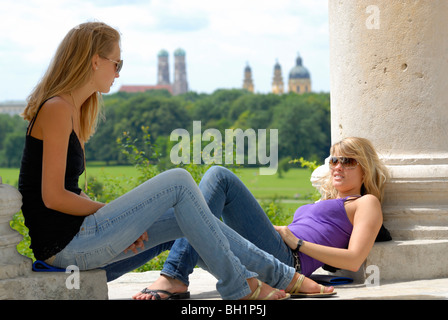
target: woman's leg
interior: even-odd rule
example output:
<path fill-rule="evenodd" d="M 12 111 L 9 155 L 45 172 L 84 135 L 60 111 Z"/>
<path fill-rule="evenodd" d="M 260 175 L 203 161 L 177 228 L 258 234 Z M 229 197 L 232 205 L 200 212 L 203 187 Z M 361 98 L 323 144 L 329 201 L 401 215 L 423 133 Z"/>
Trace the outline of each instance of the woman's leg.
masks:
<path fill-rule="evenodd" d="M 231 171 L 223 167 L 216 166 L 209 169 L 202 180 L 199 186 L 207 203 L 214 214 L 222 216 L 223 221 L 231 228 L 254 244 L 259 248 L 271 254 L 284 263 L 294 266 L 293 258 L 290 250 L 274 227 L 264 211 L 253 195 L 240 179 Z"/>
<path fill-rule="evenodd" d="M 199 189 L 186 170 L 174 169 L 163 173 L 152 179 L 107 205 L 94 214 L 87 217 L 78 234 L 55 258 L 54 264 L 62 268 L 75 263 L 82 270 L 96 268 L 112 262 L 120 256 L 124 258 L 122 252 L 142 234 L 146 231 L 151 230 L 148 234 L 150 238 L 159 244 L 179 237 L 176 233 L 179 229 L 201 256 L 212 274 L 219 279 L 217 288 L 224 299 L 237 299 L 247 296 L 251 290 L 246 280 L 257 275 L 252 272 L 248 271 L 230 249 L 229 242 L 218 225 L 217 220 L 212 215 Z M 173 226 L 174 232 L 166 234 L 150 228 L 170 207 L 174 207 L 174 213 L 178 226 Z"/>
<path fill-rule="evenodd" d="M 163 252 L 171 249 L 171 248 L 175 242 L 174 240 L 159 245 L 151 248 L 147 250 L 143 250 L 139 253 L 131 257 L 120 260 L 109 264 L 100 268 L 106 271 L 107 282 L 112 281 L 127 273 L 132 271 L 143 265 Z"/>
<path fill-rule="evenodd" d="M 199 187 L 210 209 L 215 216 L 222 219 L 225 223 L 259 248 L 275 256 L 276 258 L 290 266 L 294 266 L 294 260 L 291 252 L 278 233 L 273 227 L 272 224 L 259 204 L 247 188 L 236 175 L 224 167 L 216 166 L 210 168 L 206 173 L 200 183 Z M 197 263 L 199 256 L 191 246 L 186 239 L 178 239 L 174 244 L 164 265 L 161 274 L 180 281 L 189 286 L 188 277 Z"/>
<path fill-rule="evenodd" d="M 215 218 L 216 222 L 229 243 L 230 249 L 234 254 L 248 270 L 255 271 L 260 279 L 275 288 L 284 289 L 290 284 L 295 272 L 294 268 L 288 266 L 282 263 L 272 255 L 261 250 L 230 228 L 221 221 Z M 173 229 L 176 225 L 174 215 L 167 212 L 148 229 L 148 236 L 157 232 L 164 234 L 169 234 L 171 233 L 182 234 L 180 230 L 176 233 Z M 155 290 L 165 290 L 174 293 L 186 292 L 187 288 L 186 284 L 171 281 L 169 284 L 166 283 L 167 279 L 162 275 L 155 283 L 147 288 Z M 160 241 L 165 241 L 169 238 L 157 237 L 157 238 L 149 236 L 148 240 L 145 244 L 145 248 L 158 247 Z M 207 264 L 200 259 L 200 265 L 205 269 L 211 271 Z M 143 294 L 139 293 L 133 297 L 141 298 L 142 295 L 146 298 L 151 298 L 150 294 Z M 163 294 L 159 294 L 163 297 Z"/>

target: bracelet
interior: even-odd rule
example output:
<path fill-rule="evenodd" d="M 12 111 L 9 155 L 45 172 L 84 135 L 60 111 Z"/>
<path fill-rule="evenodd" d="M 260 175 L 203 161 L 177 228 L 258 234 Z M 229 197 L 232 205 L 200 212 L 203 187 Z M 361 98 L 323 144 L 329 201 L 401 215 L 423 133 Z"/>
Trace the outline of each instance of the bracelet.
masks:
<path fill-rule="evenodd" d="M 296 249 L 292 250 L 295 252 L 299 252 L 302 245 L 303 245 L 303 241 L 302 239 L 298 239 L 298 241 Z"/>

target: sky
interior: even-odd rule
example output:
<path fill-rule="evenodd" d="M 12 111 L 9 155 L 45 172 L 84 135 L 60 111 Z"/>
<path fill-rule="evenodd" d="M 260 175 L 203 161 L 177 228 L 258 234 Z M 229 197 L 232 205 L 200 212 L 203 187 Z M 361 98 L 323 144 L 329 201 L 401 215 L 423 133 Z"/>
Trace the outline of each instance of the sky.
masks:
<path fill-rule="evenodd" d="M 255 90 L 259 93 L 269 93 L 271 89 L 274 66 L 277 60 L 282 67 L 283 81 L 287 83 L 289 71 L 294 67 L 298 53 L 302 57 L 304 66 L 310 71 L 313 92 L 329 92 L 329 41 L 327 0 L 125 0 L 2 0 L 0 6 L 0 102 L 25 100 L 46 70 L 60 42 L 70 29 L 85 21 L 102 21 L 117 29 L 122 34 L 121 46 L 124 65 L 119 77 L 112 88 L 111 93 L 117 92 L 121 85 L 155 85 L 157 81 L 157 54 L 162 49 L 169 51 L 170 79 L 174 79 L 174 52 L 178 47 L 186 50 L 187 78 L 190 90 L 202 93 L 209 93 L 222 88 L 242 88 L 245 65 L 251 66 Z"/>

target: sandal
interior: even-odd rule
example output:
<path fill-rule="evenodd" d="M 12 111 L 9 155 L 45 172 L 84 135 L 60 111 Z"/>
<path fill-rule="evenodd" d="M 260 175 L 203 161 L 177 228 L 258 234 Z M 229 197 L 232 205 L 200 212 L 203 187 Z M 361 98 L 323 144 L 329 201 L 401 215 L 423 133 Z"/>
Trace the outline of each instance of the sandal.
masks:
<path fill-rule="evenodd" d="M 260 291 L 261 293 L 262 282 L 258 279 L 257 278 L 258 284 L 258 285 L 256 289 L 253 293 L 248 299 L 249 300 L 267 300 L 273 295 L 277 292 L 281 290 L 278 289 L 275 289 L 270 292 L 267 296 L 261 299 L 259 299 Z M 290 294 L 285 294 L 287 295 L 283 298 L 277 300 L 285 300 L 290 298 Z"/>
<path fill-rule="evenodd" d="M 302 274 L 300 274 L 299 277 L 290 292 L 289 292 L 292 298 L 296 298 L 317 297 L 326 297 L 331 296 L 336 294 L 336 292 L 335 291 L 327 293 L 324 292 L 326 286 L 320 285 L 320 292 L 318 293 L 304 293 L 300 292 L 300 289 L 302 284 L 306 277 Z"/>
<path fill-rule="evenodd" d="M 155 296 L 155 300 L 174 300 L 189 299 L 190 297 L 190 292 L 186 291 L 187 292 L 177 293 L 173 293 L 163 290 L 153 290 L 146 288 L 142 290 L 141 289 L 141 293 L 146 294 L 151 294 L 154 298 Z M 160 293 L 167 295 L 167 297 L 166 298 L 162 298 L 159 294 Z"/>

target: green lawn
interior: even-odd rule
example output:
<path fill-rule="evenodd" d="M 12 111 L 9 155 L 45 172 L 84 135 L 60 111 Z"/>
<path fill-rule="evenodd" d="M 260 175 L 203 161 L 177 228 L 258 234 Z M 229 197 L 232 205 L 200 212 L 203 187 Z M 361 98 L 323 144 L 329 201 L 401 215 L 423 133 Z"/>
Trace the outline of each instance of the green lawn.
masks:
<path fill-rule="evenodd" d="M 280 178 L 276 175 L 258 175 L 258 169 L 246 168 L 244 169 L 237 169 L 236 173 L 254 195 L 258 199 L 270 199 L 274 198 L 281 199 L 302 199 L 306 198 L 315 191 L 310 182 L 310 170 L 301 168 L 291 169 Z M 87 177 L 94 177 L 100 181 L 112 177 L 120 177 L 127 179 L 138 177 L 138 173 L 137 169 L 131 166 L 87 166 Z M 8 184 L 17 187 L 19 169 L 15 168 L 0 168 L 0 174 L 4 184 Z M 84 186 L 84 174 L 80 178 L 80 186 Z"/>
<path fill-rule="evenodd" d="M 308 169 L 298 168 L 290 169 L 288 172 L 284 173 L 282 178 L 279 178 L 277 174 L 273 175 L 259 175 L 259 170 L 255 168 L 247 168 L 243 169 L 237 169 L 236 173 L 254 195 L 258 199 L 263 202 L 270 202 L 273 198 L 282 203 L 282 208 L 289 212 L 293 212 L 301 205 L 311 202 L 310 197 L 315 191 L 310 182 L 310 172 Z M 95 179 L 102 182 L 107 179 L 122 178 L 124 182 L 137 178 L 139 174 L 137 169 L 132 166 L 109 166 L 93 165 L 87 167 L 87 174 L 88 180 L 95 176 Z M 17 187 L 19 169 L 15 168 L 0 168 L 0 175 L 4 183 Z M 84 183 L 84 175 L 81 175 L 79 184 L 83 189 Z"/>
<path fill-rule="evenodd" d="M 0 168 L 0 175 L 2 178 L 2 183 L 4 184 L 8 184 L 17 187 L 18 181 L 18 179 L 19 169 L 13 168 Z"/>
<path fill-rule="evenodd" d="M 291 169 L 287 172 L 283 173 L 283 177 L 279 179 L 278 175 L 258 175 L 258 169 L 238 169 L 237 174 L 240 178 L 258 199 L 272 199 L 273 197 L 281 199 L 302 199 L 315 191 L 310 182 L 310 171 L 307 169 L 298 168 L 296 169 Z"/>

